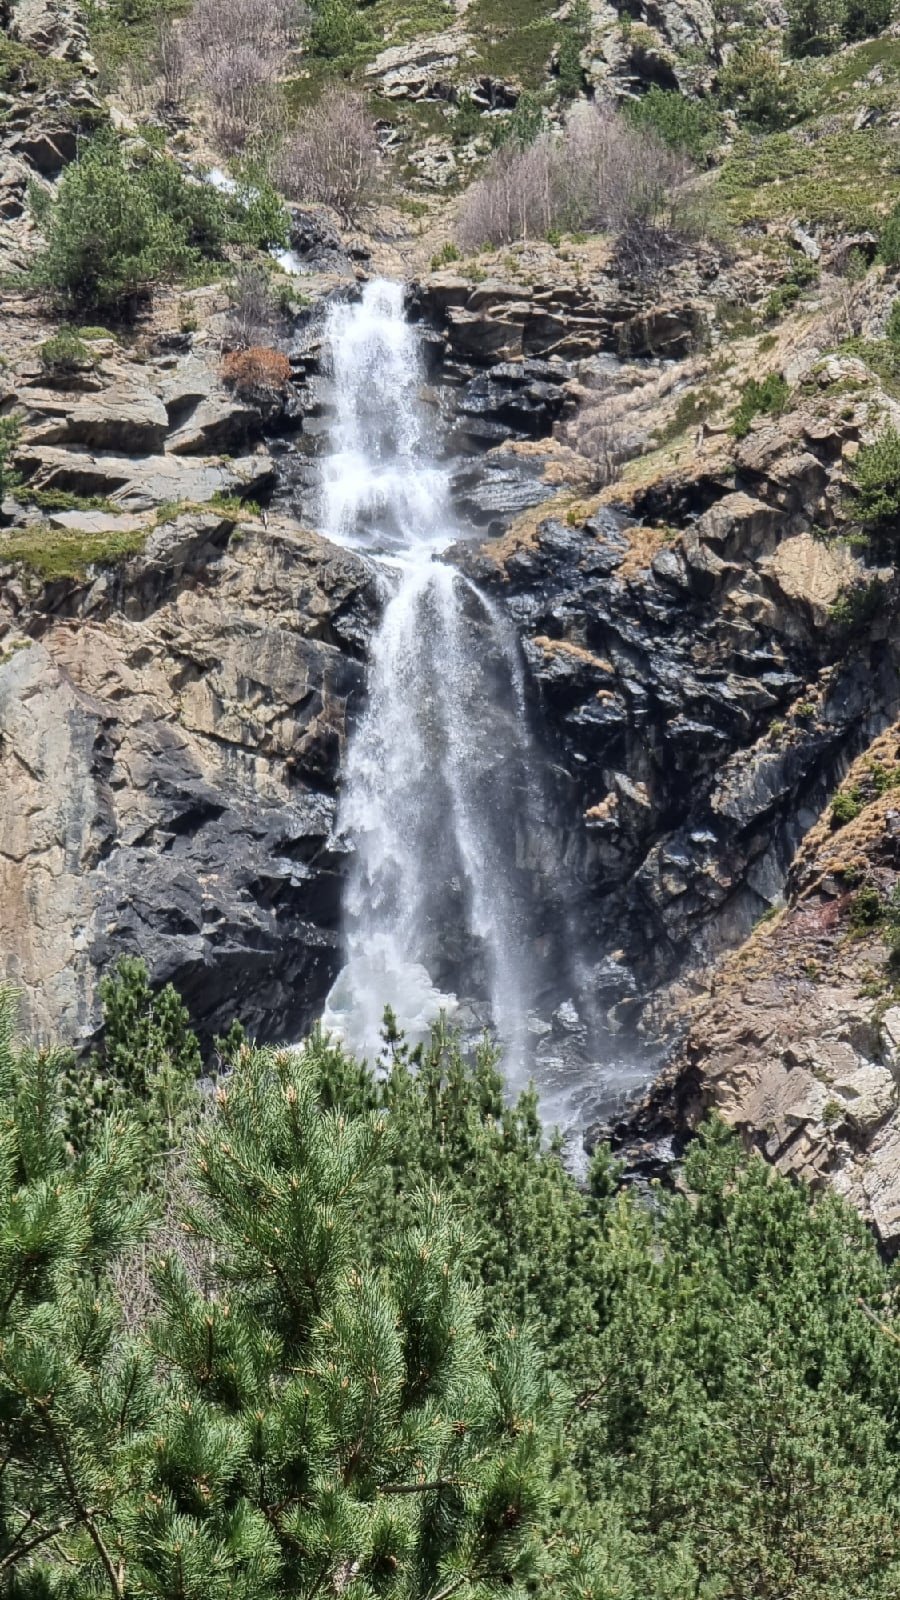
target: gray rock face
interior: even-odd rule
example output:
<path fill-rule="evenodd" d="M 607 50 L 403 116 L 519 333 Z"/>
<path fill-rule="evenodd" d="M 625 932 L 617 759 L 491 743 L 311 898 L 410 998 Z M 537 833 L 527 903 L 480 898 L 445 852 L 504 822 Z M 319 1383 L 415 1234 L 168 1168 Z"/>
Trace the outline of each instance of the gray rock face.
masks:
<path fill-rule="evenodd" d="M 613 280 L 601 279 L 589 287 L 574 290 L 573 285 L 542 283 L 526 286 L 490 279 L 475 286 L 451 275 L 441 275 L 411 289 L 412 310 L 439 328 L 445 337 L 449 358 L 478 368 L 526 358 L 557 358 L 571 360 L 595 355 L 598 350 L 616 350 L 617 329 L 638 313 L 639 303 L 622 296 Z"/>
<path fill-rule="evenodd" d="M 421 99 L 434 95 L 437 86 L 455 69 L 470 47 L 470 41 L 463 27 L 455 25 L 445 31 L 415 39 L 408 44 L 389 47 L 381 52 L 366 69 L 366 78 L 379 84 L 381 93 L 388 99 Z"/>
<path fill-rule="evenodd" d="M 0 932 L 6 977 L 22 987 L 31 1026 L 87 1040 L 97 1023 L 95 977 L 118 953 L 140 953 L 157 981 L 172 979 L 184 993 L 201 1028 L 211 1032 L 239 1013 L 260 1036 L 292 1037 L 309 1021 L 333 974 L 343 853 L 332 840 L 336 779 L 349 716 L 361 690 L 362 666 L 346 640 L 367 628 L 372 606 L 369 570 L 355 558 L 289 526 L 247 524 L 201 514 L 156 529 L 141 556 L 117 571 L 27 594 L 8 576 L 0 605 L 0 807 L 10 823 L 0 849 Z"/>
<path fill-rule="evenodd" d="M 712 1107 L 781 1170 L 820 1188 L 830 1186 L 861 1211 L 892 1254 L 900 1247 L 900 1128 L 898 1124 L 900 1009 L 893 1001 L 894 967 L 881 921 L 863 923 L 854 911 L 859 887 L 890 900 L 898 882 L 900 825 L 895 792 L 873 781 L 873 771 L 895 777 L 900 773 L 900 733 L 895 722 L 850 769 L 845 786 L 871 798 L 850 822 L 838 827 L 827 812 L 811 829 L 791 869 L 783 914 L 760 925 L 743 947 L 720 962 L 691 1008 L 684 1039 L 658 1082 L 613 1135 L 628 1152 L 637 1140 L 686 1134 Z"/>
<path fill-rule="evenodd" d="M 656 485 L 636 505 L 654 526 L 641 527 L 608 509 L 579 527 L 546 518 L 504 538 L 500 571 L 488 547 L 475 568 L 514 617 L 559 757 L 581 806 L 584 903 L 602 945 L 622 952 L 647 989 L 695 968 L 745 937 L 760 914 L 779 901 L 794 853 L 847 763 L 897 711 L 900 695 L 897 653 L 878 641 L 847 655 L 828 610 L 859 568 L 847 550 L 811 537 L 810 526 L 826 513 L 841 460 L 842 441 L 821 405 L 755 429 L 737 452 L 739 490 L 722 483 Z"/>
<path fill-rule="evenodd" d="M 260 439 L 264 429 L 276 422 L 287 401 L 278 393 L 243 399 L 224 386 L 211 362 L 193 354 L 143 363 L 128 361 L 113 347 L 102 345 L 97 367 L 51 383 L 44 373 L 22 387 L 19 396 L 24 423 L 16 466 L 32 487 L 108 497 L 132 511 L 174 500 L 204 502 L 217 493 L 259 493 L 271 479 L 271 465 L 267 453 L 243 454 Z M 182 458 L 218 458 L 229 451 L 229 459 L 186 460 Z"/>

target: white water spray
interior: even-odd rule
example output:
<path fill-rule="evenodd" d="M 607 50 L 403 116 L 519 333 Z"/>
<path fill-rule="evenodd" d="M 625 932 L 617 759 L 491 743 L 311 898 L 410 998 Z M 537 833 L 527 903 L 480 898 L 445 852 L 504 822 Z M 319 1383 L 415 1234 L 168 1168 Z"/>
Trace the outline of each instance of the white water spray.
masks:
<path fill-rule="evenodd" d="M 523 1061 L 531 975 L 516 847 L 531 759 L 520 664 L 512 631 L 490 602 L 457 569 L 435 558 L 461 536 L 451 513 L 447 476 L 428 446 L 436 423 L 420 397 L 423 379 L 416 333 L 404 319 L 402 286 L 378 281 L 366 286 L 361 302 L 334 310 L 327 329 L 336 393 L 334 448 L 323 470 L 323 526 L 333 539 L 383 558 L 389 597 L 371 650 L 367 709 L 351 740 L 338 825 L 355 846 L 345 901 L 346 963 L 330 993 L 323 1023 L 359 1052 L 377 1058 L 384 1006 L 389 1003 L 410 1040 L 424 1038 L 441 1010 L 454 1013 L 454 987 L 485 1000 L 505 1050 L 509 1077 Z"/>

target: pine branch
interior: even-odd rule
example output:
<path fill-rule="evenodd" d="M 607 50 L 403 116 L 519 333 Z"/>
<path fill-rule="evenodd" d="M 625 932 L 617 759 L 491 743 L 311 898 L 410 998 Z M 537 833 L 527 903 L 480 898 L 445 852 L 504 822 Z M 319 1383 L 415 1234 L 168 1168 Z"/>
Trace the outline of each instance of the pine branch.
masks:
<path fill-rule="evenodd" d="M 117 1570 L 106 1547 L 96 1523 L 79 1490 L 67 1452 L 46 1406 L 39 1401 L 39 1409 L 42 1413 L 47 1434 L 58 1461 L 78 1517 L 82 1522 L 95 1548 L 109 1580 L 115 1600 L 121 1600 L 124 1592 L 124 1573 L 121 1564 Z"/>
<path fill-rule="evenodd" d="M 49 1529 L 42 1529 L 28 1540 L 22 1543 L 22 1536 L 35 1521 L 34 1513 L 30 1513 L 25 1525 L 16 1536 L 13 1546 L 0 1561 L 0 1574 L 5 1571 L 42 1544 L 53 1540 L 62 1532 L 73 1525 L 75 1518 L 67 1518 Z"/>
<path fill-rule="evenodd" d="M 462 1585 L 468 1581 L 468 1574 L 462 1574 L 453 1580 L 441 1590 L 429 1596 L 427 1600 L 449 1600 L 449 1596 L 457 1592 Z"/>
<path fill-rule="evenodd" d="M 464 1486 L 464 1480 L 457 1478 L 440 1478 L 438 1479 L 410 1484 L 395 1484 L 389 1483 L 381 1486 L 381 1492 L 385 1494 L 405 1495 L 438 1491 L 445 1488 L 456 1488 Z"/>
<path fill-rule="evenodd" d="M 857 1297 L 857 1304 L 859 1308 L 874 1327 L 878 1329 L 883 1335 L 894 1343 L 900 1345 L 900 1336 L 876 1315 L 861 1297 Z"/>

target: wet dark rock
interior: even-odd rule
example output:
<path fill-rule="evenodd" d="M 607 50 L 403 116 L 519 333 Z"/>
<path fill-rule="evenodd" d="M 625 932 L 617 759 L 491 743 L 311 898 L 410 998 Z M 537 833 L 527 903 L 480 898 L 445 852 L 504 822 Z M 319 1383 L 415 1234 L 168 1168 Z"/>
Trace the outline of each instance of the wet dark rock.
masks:
<path fill-rule="evenodd" d="M 628 358 L 649 357 L 669 359 L 682 359 L 701 345 L 707 334 L 705 319 L 697 307 L 688 304 L 677 306 L 658 306 L 633 318 L 621 327 L 618 334 L 618 353 Z"/>
<path fill-rule="evenodd" d="M 542 463 L 496 452 L 471 468 L 462 468 L 452 475 L 451 486 L 454 500 L 462 516 L 494 535 L 499 534 L 517 514 L 545 501 L 554 492 L 541 479 Z"/>
<path fill-rule="evenodd" d="M 305 268 L 310 271 L 341 272 L 348 270 L 350 259 L 369 259 L 367 249 L 363 256 L 352 257 L 342 242 L 336 223 L 325 208 L 307 209 L 292 207 L 290 213 L 290 247 L 300 258 Z"/>
<path fill-rule="evenodd" d="M 584 525 L 574 527 L 550 518 L 506 555 L 496 593 L 521 631 L 525 655 L 547 727 L 582 812 L 581 915 L 636 976 L 644 995 L 744 936 L 762 911 L 778 900 L 795 849 L 851 756 L 864 745 L 900 700 L 897 663 L 881 645 L 842 661 L 805 585 L 818 583 L 820 548 L 798 533 L 782 501 L 791 441 L 782 435 L 782 455 L 761 436 L 742 457 L 759 463 L 755 495 L 724 493 L 676 539 L 628 566 L 632 537 L 627 519 L 608 509 Z M 790 710 L 817 680 L 822 684 L 805 716 Z"/>

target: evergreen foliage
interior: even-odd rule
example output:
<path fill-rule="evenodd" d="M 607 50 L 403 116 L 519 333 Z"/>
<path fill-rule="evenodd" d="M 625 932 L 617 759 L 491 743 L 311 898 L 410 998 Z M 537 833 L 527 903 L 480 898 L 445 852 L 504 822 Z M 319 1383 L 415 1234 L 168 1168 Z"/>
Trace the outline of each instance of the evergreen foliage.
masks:
<path fill-rule="evenodd" d="M 895 555 L 900 528 L 900 433 L 889 424 L 871 443 L 861 446 L 851 468 L 851 475 L 854 491 L 853 511 L 862 527 L 865 539 L 872 542 L 877 549 Z"/>
<path fill-rule="evenodd" d="M 822 55 L 829 54 L 843 42 L 855 42 L 881 33 L 892 21 L 894 14 L 894 0 L 787 0 L 788 40 L 791 53 L 798 56 Z"/>
<path fill-rule="evenodd" d="M 192 1082 L 199 1056 L 177 996 L 152 994 L 140 963 L 123 963 L 107 985 L 105 1054 L 93 1070 L 115 1082 L 108 1113 L 95 1112 L 77 1150 L 70 1135 L 73 1073 L 56 1054 L 15 1050 L 7 999 L 0 1011 L 0 1575 L 12 1600 L 154 1597 L 158 1600 L 484 1599 L 540 1593 L 580 1600 L 887 1600 L 900 1586 L 900 1370 L 891 1275 L 853 1212 L 775 1176 L 714 1122 L 687 1153 L 682 1192 L 622 1192 L 615 1164 L 601 1151 L 580 1186 L 542 1137 L 533 1093 L 509 1107 L 491 1050 L 467 1064 L 444 1031 L 413 1058 L 390 1025 L 387 1072 L 380 1079 L 319 1036 L 301 1051 L 253 1050 L 235 1030 L 217 1087 L 185 1110 L 174 1152 L 146 1112 L 164 1061 Z"/>
<path fill-rule="evenodd" d="M 670 148 L 684 151 L 700 165 L 707 160 L 720 138 L 719 120 L 709 103 L 652 85 L 648 91 L 632 105 L 630 114 L 638 126 L 648 127 Z"/>
<path fill-rule="evenodd" d="M 880 233 L 878 253 L 881 261 L 888 266 L 896 266 L 900 261 L 900 205 L 895 205 L 886 219 Z"/>
<path fill-rule="evenodd" d="M 0 416 L 0 501 L 19 484 L 19 476 L 13 463 L 21 429 L 21 421 L 17 415 Z"/>
<path fill-rule="evenodd" d="M 155 994 L 149 983 L 145 964 L 139 958 L 123 957 L 99 985 L 105 1023 L 102 1047 L 85 1063 L 66 1063 L 62 1084 L 67 1136 L 76 1149 L 87 1149 L 100 1119 L 125 1109 L 142 1126 L 146 1168 L 150 1168 L 161 1152 L 181 1146 L 187 1128 L 195 1121 L 199 1106 L 198 1081 L 202 1065 L 198 1041 L 190 1028 L 188 1011 L 171 984 Z"/>
<path fill-rule="evenodd" d="M 63 302 L 120 314 L 131 310 L 160 283 L 198 276 L 206 263 L 220 258 L 224 244 L 235 241 L 259 247 L 287 241 L 287 218 L 272 190 L 248 179 L 234 196 L 224 196 L 211 187 L 187 179 L 175 161 L 147 145 L 131 156 L 115 137 L 105 132 L 94 136 L 60 180 L 55 201 L 35 197 L 37 217 L 46 235 L 46 247 L 37 262 L 36 280 L 53 291 Z"/>
<path fill-rule="evenodd" d="M 800 69 L 794 64 L 783 60 L 779 43 L 749 31 L 739 38 L 718 75 L 719 98 L 723 106 L 735 112 L 743 123 L 753 129 L 776 132 L 787 128 L 804 114 L 807 99 Z"/>
<path fill-rule="evenodd" d="M 732 432 L 737 439 L 746 436 L 755 417 L 759 415 L 778 415 L 784 410 L 789 394 L 788 385 L 782 373 L 772 372 L 761 380 L 751 378 L 743 385 L 739 402 L 732 421 Z"/>
<path fill-rule="evenodd" d="M 557 82 L 559 96 L 564 101 L 573 100 L 584 90 L 585 78 L 581 59 L 583 51 L 591 38 L 591 14 L 588 0 L 575 0 L 563 27 L 558 47 Z"/>

